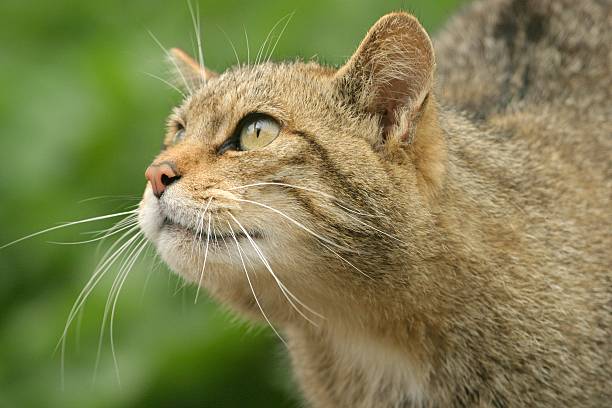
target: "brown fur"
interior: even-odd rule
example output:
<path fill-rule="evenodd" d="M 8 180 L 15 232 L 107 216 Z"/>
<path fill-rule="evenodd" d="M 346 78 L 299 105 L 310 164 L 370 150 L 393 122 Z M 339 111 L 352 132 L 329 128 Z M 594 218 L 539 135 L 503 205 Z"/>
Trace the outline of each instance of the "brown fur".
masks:
<path fill-rule="evenodd" d="M 493 0 L 471 4 L 449 24 L 436 43 L 436 58 L 428 36 L 414 17 L 400 12 L 385 16 L 372 28 L 353 57 L 338 71 L 310 63 L 268 63 L 236 67 L 199 85 L 170 119 L 167 147 L 155 161 L 172 161 L 181 177 L 157 200 L 148 186 L 140 210 L 141 227 L 169 265 L 188 279 L 201 284 L 215 297 L 254 319 L 265 316 L 286 338 L 298 383 L 313 407 L 606 407 L 612 397 L 611 172 L 611 7 L 608 1 Z M 267 112 L 281 124 L 280 136 L 264 149 L 249 151 L 216 152 L 248 112 Z M 235 243 L 227 233 L 241 230 L 238 221 L 253 236 L 262 254 L 242 235 Z M 185 140 L 175 145 L 170 144 L 178 122 L 187 129 Z M 295 298 L 285 295 L 259 255 L 264 255 L 268 265 Z M 192 61 L 175 53 L 183 62 L 176 67 L 193 70 Z M 287 183 L 303 189 L 273 184 L 237 188 L 258 182 Z M 440 78 L 434 88 L 436 62 Z"/>

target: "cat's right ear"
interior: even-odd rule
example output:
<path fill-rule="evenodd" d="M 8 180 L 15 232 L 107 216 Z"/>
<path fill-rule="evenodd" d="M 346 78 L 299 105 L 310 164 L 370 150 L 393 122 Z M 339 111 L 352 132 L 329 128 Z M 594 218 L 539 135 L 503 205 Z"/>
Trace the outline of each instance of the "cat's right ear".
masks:
<path fill-rule="evenodd" d="M 348 62 L 337 71 L 335 78 L 341 95 L 350 104 L 354 105 L 359 110 L 376 116 L 380 123 L 382 138 L 378 143 L 383 143 L 391 138 L 402 144 L 412 144 L 419 123 L 428 103 L 433 98 L 428 98 L 432 88 L 435 64 L 433 46 L 427 33 L 415 17 L 407 13 L 399 12 L 385 15 L 375 23 Z"/>
<path fill-rule="evenodd" d="M 208 80 L 217 76 L 217 73 L 199 64 L 197 61 L 182 50 L 178 48 L 171 48 L 168 54 L 172 68 L 175 72 L 176 77 L 175 80 L 177 84 L 184 87 L 189 91 L 193 89 L 196 89 Z"/>

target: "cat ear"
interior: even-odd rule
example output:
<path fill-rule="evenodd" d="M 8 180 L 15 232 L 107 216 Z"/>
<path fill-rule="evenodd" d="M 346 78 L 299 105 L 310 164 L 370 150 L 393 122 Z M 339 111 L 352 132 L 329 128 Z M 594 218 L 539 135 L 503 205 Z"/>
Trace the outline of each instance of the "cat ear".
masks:
<path fill-rule="evenodd" d="M 360 109 L 379 117 L 384 141 L 392 135 L 404 143 L 411 143 L 419 120 L 426 104 L 433 85 L 435 62 L 432 43 L 427 33 L 414 16 L 401 12 L 386 15 L 379 19 L 369 31 L 354 54 L 344 66 L 337 71 L 336 76 L 341 94 L 351 103 L 358 104 Z"/>
<path fill-rule="evenodd" d="M 210 79 L 219 76 L 216 72 L 212 71 L 201 65 L 184 51 L 178 48 L 173 48 L 169 50 L 169 56 L 172 67 L 176 72 L 177 78 L 175 78 L 178 83 L 179 84 L 189 89 L 197 89 L 203 83 Z"/>

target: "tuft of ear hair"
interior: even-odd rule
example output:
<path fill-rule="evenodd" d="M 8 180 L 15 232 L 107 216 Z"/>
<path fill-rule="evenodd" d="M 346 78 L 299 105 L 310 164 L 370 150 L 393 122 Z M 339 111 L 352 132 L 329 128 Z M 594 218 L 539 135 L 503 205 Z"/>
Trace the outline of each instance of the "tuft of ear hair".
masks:
<path fill-rule="evenodd" d="M 197 61 L 182 50 L 178 48 L 173 48 L 168 51 L 168 56 L 177 77 L 176 80 L 180 86 L 183 86 L 188 92 L 199 87 L 208 80 L 217 76 L 217 73 L 199 64 Z"/>
<path fill-rule="evenodd" d="M 357 104 L 360 109 L 379 117 L 384 142 L 391 134 L 398 136 L 400 143 L 411 143 L 416 132 L 416 127 L 422 114 L 432 88 L 435 65 L 433 46 L 428 34 L 415 17 L 405 12 L 396 12 L 384 16 L 375 23 L 348 62 L 337 71 L 335 79 L 344 98 L 350 102 Z"/>

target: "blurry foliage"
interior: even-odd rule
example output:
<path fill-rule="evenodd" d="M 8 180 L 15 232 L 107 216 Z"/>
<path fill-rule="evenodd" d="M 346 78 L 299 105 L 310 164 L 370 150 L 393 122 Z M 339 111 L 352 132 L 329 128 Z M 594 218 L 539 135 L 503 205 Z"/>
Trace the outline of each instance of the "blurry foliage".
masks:
<path fill-rule="evenodd" d="M 2 176 L 0 180 L 0 244 L 59 222 L 114 212 L 137 201 L 144 186 L 143 171 L 160 146 L 165 116 L 178 101 L 178 94 L 144 72 L 168 78 L 162 52 L 147 33 L 150 29 L 163 44 L 192 50 L 194 33 L 186 2 L 152 1 L 3 0 L 0 4 L 0 120 Z M 92 382 L 102 315 L 112 275 L 93 292 L 80 319 L 70 330 L 66 356 L 65 389 L 61 391 L 59 353 L 53 353 L 71 306 L 99 258 L 94 245 L 56 246 L 44 241 L 74 241 L 88 237 L 82 233 L 110 225 L 102 222 L 58 231 L 0 251 L 0 407 L 265 407 L 297 406 L 299 402 L 281 346 L 265 327 L 250 328 L 205 298 L 194 305 L 195 289 L 186 287 L 163 267 L 153 268 L 152 252 L 132 271 L 119 300 L 114 334 L 122 384 L 118 384 L 106 336 L 96 382 Z M 372 23 L 385 12 L 401 9 L 413 11 L 430 30 L 436 28 L 461 0 L 380 1 L 328 0 L 250 2 L 227 0 L 223 2 L 201 1 L 199 5 L 207 66 L 220 72 L 236 60 L 223 30 L 234 43 L 241 59 L 247 59 L 243 29 L 248 31 L 252 56 L 276 21 L 289 13 L 296 12 L 272 58 L 315 58 L 326 64 L 339 64 L 350 55 Z M 79 200 L 102 195 L 133 195 L 136 200 L 120 199 Z"/>

